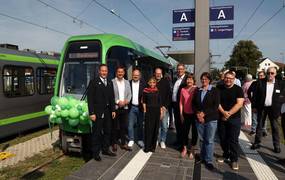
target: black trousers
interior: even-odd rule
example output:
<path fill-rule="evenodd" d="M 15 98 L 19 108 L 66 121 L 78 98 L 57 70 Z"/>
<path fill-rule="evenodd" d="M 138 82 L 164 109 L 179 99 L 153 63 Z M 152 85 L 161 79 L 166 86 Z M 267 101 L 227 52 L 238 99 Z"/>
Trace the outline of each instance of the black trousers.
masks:
<path fill-rule="evenodd" d="M 282 113 L 281 120 L 281 124 L 283 132 L 284 140 L 285 138 L 285 113 Z"/>
<path fill-rule="evenodd" d="M 100 154 L 100 150 L 105 151 L 107 151 L 110 145 L 111 131 L 111 113 L 109 109 L 106 109 L 104 113 L 104 118 L 98 115 L 96 115 L 96 120 L 97 121 L 93 122 L 92 131 L 92 151 L 93 157 L 97 156 Z"/>
<path fill-rule="evenodd" d="M 144 151 L 147 152 L 151 151 L 154 152 L 156 148 L 156 146 L 158 135 L 159 130 L 160 112 L 160 107 L 147 107 L 147 110 L 145 114 L 145 126 L 144 130 L 145 134 L 145 146 Z"/>
<path fill-rule="evenodd" d="M 180 115 L 179 102 L 174 102 L 172 103 L 173 105 L 173 110 L 175 121 L 176 137 L 176 141 L 180 147 L 181 145 L 182 147 L 183 141 L 183 136 L 182 123 L 180 117 Z"/>
<path fill-rule="evenodd" d="M 236 162 L 238 161 L 239 151 L 239 140 L 238 142 L 241 126 L 241 120 L 239 119 L 231 119 L 227 121 L 219 120 L 218 123 L 218 132 L 220 139 L 220 144 L 222 148 L 223 152 L 223 157 L 228 159 L 229 158 L 232 162 Z"/>
<path fill-rule="evenodd" d="M 280 143 L 279 130 L 277 121 L 278 119 L 278 115 L 276 118 L 276 114 L 273 114 L 272 108 L 271 106 L 269 107 L 264 107 L 263 110 L 258 110 L 257 115 L 257 126 L 255 139 L 255 143 L 257 144 L 261 143 L 262 135 L 262 127 L 265 122 L 267 115 L 269 117 L 272 132 L 273 146 L 276 147 L 280 147 Z"/>
<path fill-rule="evenodd" d="M 188 137 L 191 126 L 192 128 L 192 134 L 191 143 L 191 147 L 196 145 L 197 143 L 198 135 L 196 125 L 196 115 L 194 114 L 189 114 L 183 113 L 184 121 L 182 124 L 182 128 L 183 132 L 182 131 L 183 139 L 183 145 L 186 146 L 188 145 Z"/>
<path fill-rule="evenodd" d="M 117 110 L 116 111 L 116 117 L 112 122 L 112 131 L 111 143 L 113 144 L 117 144 L 119 143 L 119 139 L 121 139 L 121 144 L 124 145 L 125 145 L 127 140 L 126 137 L 128 134 L 128 109 L 125 109 L 121 108 Z"/>

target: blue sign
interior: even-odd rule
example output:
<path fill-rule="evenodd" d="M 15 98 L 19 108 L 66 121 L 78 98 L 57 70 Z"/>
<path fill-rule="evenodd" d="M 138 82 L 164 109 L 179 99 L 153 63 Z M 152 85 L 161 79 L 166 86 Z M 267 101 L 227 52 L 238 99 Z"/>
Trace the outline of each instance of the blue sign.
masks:
<path fill-rule="evenodd" d="M 210 39 L 226 39 L 233 38 L 234 32 L 234 25 L 232 24 L 225 24 L 223 25 L 210 25 L 209 30 Z M 182 41 L 191 40 L 195 40 L 195 28 L 194 26 L 191 26 L 187 27 L 174 27 L 172 33 L 172 40 L 175 41 Z"/>
<path fill-rule="evenodd" d="M 217 6 L 215 7 L 211 7 L 210 10 L 210 21 L 214 21 L 229 20 L 233 20 L 234 18 L 234 6 Z"/>
<path fill-rule="evenodd" d="M 222 6 L 210 7 L 210 21 L 232 20 L 234 19 L 234 6 L 230 5 L 232 6 Z M 191 23 L 195 22 L 195 9 L 180 9 L 176 10 L 173 10 L 173 22 L 174 24 L 179 23 Z"/>
<path fill-rule="evenodd" d="M 210 39 L 226 39 L 233 38 L 234 30 L 234 25 L 232 24 L 226 24 L 222 25 L 210 25 Z"/>
<path fill-rule="evenodd" d="M 172 33 L 172 37 L 173 41 L 177 41 L 194 40 L 195 38 L 195 27 L 191 26 L 193 27 L 174 27 Z"/>
<path fill-rule="evenodd" d="M 195 21 L 195 9 L 181 9 L 177 10 L 173 10 L 173 21 L 174 25 L 176 23 L 190 23 Z"/>

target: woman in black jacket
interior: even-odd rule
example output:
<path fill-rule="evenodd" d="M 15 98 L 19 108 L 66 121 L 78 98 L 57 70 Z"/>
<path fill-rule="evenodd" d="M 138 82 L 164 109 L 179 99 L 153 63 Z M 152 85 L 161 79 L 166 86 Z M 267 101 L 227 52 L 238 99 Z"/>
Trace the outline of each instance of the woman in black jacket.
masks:
<path fill-rule="evenodd" d="M 200 157 L 201 161 L 205 163 L 206 168 L 210 170 L 214 169 L 213 163 L 214 143 L 214 139 L 217 127 L 217 122 L 219 115 L 218 109 L 220 102 L 220 97 L 218 89 L 217 89 L 210 84 L 211 80 L 211 75 L 207 72 L 203 72 L 200 78 L 202 86 L 199 89 L 194 97 L 193 101 L 193 105 L 197 118 L 196 126 L 198 131 L 199 138 L 201 142 L 200 143 L 201 148 Z"/>

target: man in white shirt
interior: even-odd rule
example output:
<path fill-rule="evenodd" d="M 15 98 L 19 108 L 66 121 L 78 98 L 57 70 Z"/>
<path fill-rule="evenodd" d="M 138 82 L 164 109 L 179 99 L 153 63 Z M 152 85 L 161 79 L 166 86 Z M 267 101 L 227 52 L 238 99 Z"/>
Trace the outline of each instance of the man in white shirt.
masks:
<path fill-rule="evenodd" d="M 121 149 L 126 149 L 124 150 L 130 151 L 131 149 L 127 146 L 126 141 L 128 122 L 128 105 L 132 97 L 130 85 L 128 80 L 124 79 L 125 74 L 125 70 L 124 67 L 120 66 L 116 68 L 116 76 L 112 81 L 114 89 L 114 98 L 115 96 L 114 102 L 115 100 L 116 117 L 112 124 L 112 150 L 116 152 L 117 150 L 117 144 L 119 143 L 119 139 L 121 140 L 120 145 Z"/>
<path fill-rule="evenodd" d="M 180 97 L 180 93 L 182 88 L 186 86 L 186 77 L 187 77 L 185 73 L 186 73 L 185 65 L 183 64 L 178 64 L 177 67 L 177 79 L 174 84 L 173 88 L 172 99 L 172 104 L 174 115 L 175 121 L 176 137 L 176 141 L 175 145 L 179 148 L 182 148 L 182 138 L 183 140 L 182 133 L 182 125 L 180 117 L 179 103 Z"/>
<path fill-rule="evenodd" d="M 143 136 L 143 109 L 141 101 L 143 90 L 146 86 L 145 82 L 141 79 L 141 74 L 139 69 L 134 69 L 132 73 L 132 79 L 130 82 L 131 87 L 132 95 L 131 103 L 129 105 L 128 126 L 128 135 L 129 139 L 128 146 L 131 148 L 134 144 L 135 137 L 134 136 L 135 132 L 134 131 L 136 128 L 137 133 L 136 132 L 137 136 L 138 144 L 142 149 L 144 147 Z M 135 128 L 134 127 L 135 125 L 137 127 Z"/>
<path fill-rule="evenodd" d="M 262 136 L 262 125 L 265 123 L 263 122 L 268 115 L 270 122 L 272 131 L 272 135 L 274 150 L 272 150 L 276 153 L 281 153 L 280 145 L 279 130 L 277 120 L 280 115 L 281 105 L 284 98 L 284 94 L 283 93 L 284 87 L 283 83 L 275 78 L 277 71 L 275 67 L 271 67 L 267 69 L 267 80 L 262 80 L 257 83 L 252 103 L 252 108 L 256 111 L 257 109 L 257 123 L 258 121 L 256 133 L 255 140 L 251 148 L 253 149 L 257 149 L 261 147 L 260 145 Z"/>

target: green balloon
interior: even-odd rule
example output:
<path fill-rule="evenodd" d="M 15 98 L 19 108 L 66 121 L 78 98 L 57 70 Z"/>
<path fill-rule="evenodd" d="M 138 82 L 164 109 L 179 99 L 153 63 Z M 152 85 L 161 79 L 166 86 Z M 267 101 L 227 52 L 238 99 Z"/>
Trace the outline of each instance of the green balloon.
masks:
<path fill-rule="evenodd" d="M 79 120 L 77 119 L 69 119 L 68 123 L 69 123 L 70 126 L 74 127 L 78 125 L 79 124 Z"/>
<path fill-rule="evenodd" d="M 52 106 L 50 105 L 49 105 L 45 107 L 45 111 L 47 114 L 51 114 L 52 110 Z"/>
<path fill-rule="evenodd" d="M 69 111 L 69 116 L 72 118 L 77 118 L 79 115 L 79 113 L 77 109 L 75 108 L 71 108 Z"/>
<path fill-rule="evenodd" d="M 69 104 L 67 104 L 65 108 L 66 109 L 68 109 L 69 110 L 72 106 Z"/>
<path fill-rule="evenodd" d="M 84 112 L 88 112 L 88 106 L 86 102 L 85 102 L 82 107 L 82 108 Z"/>
<path fill-rule="evenodd" d="M 62 124 L 62 118 L 58 117 L 59 118 L 56 118 L 55 122 L 58 124 Z"/>
<path fill-rule="evenodd" d="M 64 97 L 67 98 L 69 100 L 75 98 L 73 96 L 69 95 Z"/>
<path fill-rule="evenodd" d="M 60 115 L 61 117 L 61 111 L 59 110 L 55 110 L 55 115 L 59 117 Z"/>
<path fill-rule="evenodd" d="M 69 115 L 69 110 L 65 109 L 66 110 L 61 111 L 61 116 L 64 117 L 68 117 Z"/>
<path fill-rule="evenodd" d="M 58 102 L 59 98 L 56 96 L 54 96 L 52 97 L 50 102 L 52 103 L 50 104 L 54 106 L 58 104 Z"/>
<path fill-rule="evenodd" d="M 60 99 L 59 97 L 58 104 L 62 109 L 65 109 L 68 103 L 68 102 L 67 98 L 63 97 L 61 97 Z"/>
<path fill-rule="evenodd" d="M 77 100 L 75 99 L 70 99 L 69 102 L 69 106 L 70 104 L 71 108 L 75 107 L 77 104 Z"/>

